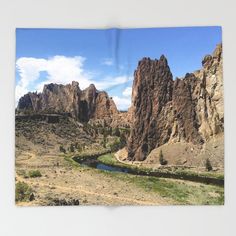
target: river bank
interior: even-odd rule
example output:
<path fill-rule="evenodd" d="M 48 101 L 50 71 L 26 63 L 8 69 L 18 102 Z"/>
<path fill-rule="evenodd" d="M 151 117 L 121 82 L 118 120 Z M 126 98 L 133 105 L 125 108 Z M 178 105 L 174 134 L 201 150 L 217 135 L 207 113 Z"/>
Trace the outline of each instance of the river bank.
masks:
<path fill-rule="evenodd" d="M 217 172 L 210 172 L 202 171 L 200 172 L 193 169 L 187 168 L 183 166 L 168 166 L 155 169 L 129 164 L 122 162 L 117 158 L 116 153 L 104 152 L 104 155 L 96 154 L 90 156 L 83 155 L 85 156 L 73 156 L 73 160 L 83 165 L 102 170 L 114 172 L 120 172 L 129 174 L 147 176 L 178 179 L 208 184 L 212 184 L 220 186 L 224 186 L 224 174 Z"/>

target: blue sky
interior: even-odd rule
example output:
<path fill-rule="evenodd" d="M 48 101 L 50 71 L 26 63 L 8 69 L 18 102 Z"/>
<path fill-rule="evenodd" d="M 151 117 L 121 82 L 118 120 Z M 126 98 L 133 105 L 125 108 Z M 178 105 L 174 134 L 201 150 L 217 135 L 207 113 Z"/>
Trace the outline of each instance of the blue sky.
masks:
<path fill-rule="evenodd" d="M 158 58 L 163 54 L 166 56 L 174 78 L 183 76 L 188 72 L 192 72 L 200 68 L 202 59 L 207 54 L 211 54 L 217 44 L 222 41 L 220 27 L 183 27 L 179 28 L 166 28 L 132 29 L 87 30 L 67 29 L 16 29 L 16 104 L 20 96 L 29 91 L 42 91 L 43 84 L 52 82 L 66 84 L 71 82 L 71 80 L 76 80 L 80 83 L 80 87 L 83 89 L 93 82 L 98 89 L 107 91 L 114 99 L 119 109 L 123 110 L 127 109 L 130 103 L 130 99 L 133 75 L 138 63 L 143 57 Z"/>

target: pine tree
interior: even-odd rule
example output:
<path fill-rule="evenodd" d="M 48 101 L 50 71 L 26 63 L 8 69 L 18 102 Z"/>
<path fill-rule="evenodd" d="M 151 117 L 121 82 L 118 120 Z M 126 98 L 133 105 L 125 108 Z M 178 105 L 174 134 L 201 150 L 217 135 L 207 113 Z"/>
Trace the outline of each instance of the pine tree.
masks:
<path fill-rule="evenodd" d="M 162 150 L 160 150 L 159 157 L 159 161 L 161 165 L 166 165 L 167 164 L 167 160 L 165 160 L 163 155 Z"/>
<path fill-rule="evenodd" d="M 207 171 L 211 171 L 213 169 L 211 163 L 209 159 L 207 157 L 206 161 L 205 166 L 207 170 Z"/>

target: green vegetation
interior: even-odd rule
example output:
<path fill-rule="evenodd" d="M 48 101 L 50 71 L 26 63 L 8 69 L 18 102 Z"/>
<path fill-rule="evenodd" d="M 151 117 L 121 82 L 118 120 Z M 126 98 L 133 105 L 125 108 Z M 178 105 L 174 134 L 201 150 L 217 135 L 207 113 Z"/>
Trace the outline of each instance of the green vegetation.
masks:
<path fill-rule="evenodd" d="M 151 173 L 152 172 L 167 174 L 169 173 L 175 175 L 177 179 L 177 177 L 200 177 L 198 176 L 205 178 L 213 178 L 221 180 L 224 180 L 224 174 L 217 172 L 206 172 L 208 171 L 203 172 L 199 172 L 195 170 L 181 168 L 179 167 L 169 167 L 167 166 L 160 169 L 156 169 L 154 170 L 151 168 L 143 167 L 139 167 L 134 165 L 126 164 L 120 162 L 115 158 L 114 154 L 106 154 L 99 157 L 98 160 L 104 164 L 111 165 L 111 166 L 124 167 L 129 168 L 136 171 L 143 171 Z"/>
<path fill-rule="evenodd" d="M 17 184 L 16 182 L 15 197 L 16 202 L 25 201 L 30 201 L 32 198 L 33 191 L 31 187 L 24 182 L 18 182 Z"/>
<path fill-rule="evenodd" d="M 158 194 L 162 197 L 170 201 L 170 203 L 188 205 L 188 204 L 195 205 L 201 204 L 206 205 L 220 205 L 224 204 L 224 188 L 219 186 L 190 182 L 192 181 L 185 181 L 181 180 L 169 179 L 147 176 L 143 176 L 127 174 L 116 172 L 102 171 L 94 169 L 88 167 L 84 167 L 80 169 L 82 170 L 92 171 L 107 176 L 110 178 L 114 178 L 118 181 L 127 182 L 127 184 L 133 184 L 137 187 L 141 188 L 148 192 Z M 109 165 L 120 167 L 128 167 L 137 170 L 153 171 L 153 170 L 147 168 L 135 166 L 118 162 L 114 155 L 115 154 L 104 154 L 98 158 L 100 162 Z M 199 173 L 191 170 L 183 170 L 179 169 L 175 170 L 170 170 L 165 167 L 162 169 L 155 170 L 155 171 L 166 172 L 175 172 L 176 175 L 205 176 L 214 177 L 219 179 L 223 179 L 225 177 L 223 175 L 218 173 L 212 172 L 203 172 Z M 77 162 L 72 159 L 73 158 L 68 156 L 64 158 L 69 162 L 71 166 L 78 167 L 82 167 Z"/>
<path fill-rule="evenodd" d="M 105 164 L 110 165 L 118 165 L 119 163 L 116 159 L 114 155 L 115 154 L 106 154 L 101 156 L 97 159 L 100 161 Z"/>
<path fill-rule="evenodd" d="M 188 184 L 181 182 L 176 181 L 157 178 L 151 177 L 146 178 L 148 179 L 142 178 L 137 178 L 134 180 L 137 185 L 140 186 L 149 192 L 151 190 L 158 193 L 163 197 L 167 197 L 176 201 L 181 204 L 201 204 L 205 205 L 214 204 L 224 204 L 224 188 L 211 185 L 195 184 Z"/>
<path fill-rule="evenodd" d="M 179 169 L 180 170 L 176 169 L 178 170 L 174 171 L 177 174 L 183 176 L 195 176 L 208 177 L 215 178 L 220 180 L 224 180 L 224 175 L 223 173 L 215 172 L 198 172 L 191 170 L 187 170 L 181 169 L 183 170 Z"/>
<path fill-rule="evenodd" d="M 173 180 L 169 179 L 155 178 L 157 177 L 139 176 L 132 175 L 117 173 L 119 172 L 103 172 L 103 174 L 107 175 L 112 178 L 116 178 L 118 180 L 125 181 L 130 184 L 133 184 L 143 189 L 148 192 L 154 192 L 167 199 L 174 204 L 189 205 L 187 204 L 196 205 L 200 204 L 203 205 L 220 205 L 224 204 L 224 188 L 222 187 L 197 183 L 193 183 L 188 181 Z"/>
<path fill-rule="evenodd" d="M 75 150 L 74 145 L 72 143 L 69 148 L 70 153 L 71 152 L 74 152 Z"/>
<path fill-rule="evenodd" d="M 207 171 L 211 171 L 213 169 L 211 163 L 209 159 L 207 157 L 205 165 Z"/>
<path fill-rule="evenodd" d="M 162 150 L 160 150 L 159 157 L 159 161 L 161 165 L 166 165 L 168 163 L 166 159 L 165 161 Z"/>
<path fill-rule="evenodd" d="M 107 141 L 107 134 L 105 133 L 103 133 L 103 139 L 101 143 L 104 149 L 105 147 L 106 149 Z"/>
<path fill-rule="evenodd" d="M 102 163 L 106 165 L 109 165 L 118 167 L 122 168 L 122 167 L 127 168 L 134 169 L 132 170 L 137 170 L 137 171 L 139 170 L 150 171 L 151 169 L 144 168 L 132 165 L 119 162 L 115 157 L 114 153 L 107 153 L 109 154 L 102 155 L 97 159 Z"/>
<path fill-rule="evenodd" d="M 112 134 L 115 136 L 120 137 L 120 133 L 121 135 L 120 130 L 117 126 L 114 130 L 114 132 Z"/>
<path fill-rule="evenodd" d="M 69 165 L 75 168 L 81 167 L 80 166 L 80 164 L 73 160 L 72 156 L 68 155 L 67 155 L 63 157 L 65 158 L 64 159 L 68 162 Z"/>
<path fill-rule="evenodd" d="M 28 173 L 24 170 L 19 170 L 18 169 L 17 174 L 24 177 L 25 178 L 32 178 L 41 177 L 42 175 L 40 171 L 38 170 L 30 170 Z"/>
<path fill-rule="evenodd" d="M 61 145 L 59 148 L 59 151 L 65 153 L 66 153 L 66 149 Z"/>
<path fill-rule="evenodd" d="M 115 152 L 124 147 L 125 144 L 122 142 L 121 137 L 117 137 L 113 142 L 107 145 L 108 147 L 111 151 L 111 152 Z"/>
<path fill-rule="evenodd" d="M 38 170 L 31 170 L 30 172 L 29 170 L 28 176 L 31 178 L 42 177 L 42 175 L 40 171 Z"/>
<path fill-rule="evenodd" d="M 118 161 L 115 157 L 114 153 L 110 153 L 108 154 L 102 155 L 97 159 L 104 164 L 114 166 L 119 167 L 123 168 L 122 167 L 131 169 L 137 171 L 142 171 L 149 172 L 153 171 L 153 169 L 144 167 L 142 167 L 134 165 L 122 163 Z"/>
<path fill-rule="evenodd" d="M 75 144 L 75 148 L 78 152 L 82 152 L 83 148 L 84 148 L 83 145 L 79 145 L 79 143 L 77 141 Z"/>

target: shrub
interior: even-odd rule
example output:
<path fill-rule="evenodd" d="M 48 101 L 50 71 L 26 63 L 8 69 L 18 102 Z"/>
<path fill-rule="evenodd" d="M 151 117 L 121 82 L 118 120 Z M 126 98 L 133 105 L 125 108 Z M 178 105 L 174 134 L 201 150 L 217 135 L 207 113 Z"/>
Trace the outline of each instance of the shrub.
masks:
<path fill-rule="evenodd" d="M 60 152 L 66 153 L 66 149 L 61 145 L 59 148 Z"/>
<path fill-rule="evenodd" d="M 209 159 L 207 157 L 205 165 L 207 171 L 211 171 L 213 169 L 211 163 Z"/>
<path fill-rule="evenodd" d="M 167 160 L 165 160 L 161 149 L 160 151 L 159 156 L 159 161 L 161 165 L 166 165 L 168 163 Z"/>
<path fill-rule="evenodd" d="M 109 145 L 110 147 L 111 152 L 114 152 L 119 150 L 120 148 L 120 140 L 118 137 L 114 142 Z"/>
<path fill-rule="evenodd" d="M 33 171 L 29 171 L 28 176 L 31 178 L 41 177 L 42 175 L 40 171 L 38 170 L 31 170 Z"/>
<path fill-rule="evenodd" d="M 24 182 L 18 182 L 17 184 L 16 182 L 15 197 L 16 202 L 23 201 L 29 201 L 31 197 L 30 197 L 33 193 L 33 191 L 31 187 Z"/>
<path fill-rule="evenodd" d="M 102 144 L 103 148 L 106 148 L 107 143 L 107 139 L 105 138 L 104 137 L 102 141 L 101 142 L 101 146 Z"/>

